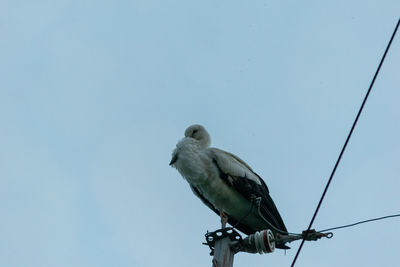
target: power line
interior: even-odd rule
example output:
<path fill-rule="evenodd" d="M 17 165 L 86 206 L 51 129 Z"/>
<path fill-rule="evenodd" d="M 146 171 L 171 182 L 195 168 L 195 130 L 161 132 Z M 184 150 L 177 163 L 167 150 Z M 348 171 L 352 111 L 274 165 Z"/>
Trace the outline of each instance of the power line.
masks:
<path fill-rule="evenodd" d="M 394 31 L 384 53 L 380 62 L 373 78 L 366 94 L 357 115 L 349 133 L 341 151 L 332 171 L 322 195 L 315 211 L 308 227 L 307 231 L 310 230 L 319 210 L 323 200 L 329 187 L 336 170 L 339 164 L 343 154 L 351 137 L 351 136 L 360 116 L 361 113 L 367 100 L 373 86 L 377 76 L 383 63 L 387 53 L 390 47 L 396 33 L 400 23 L 400 18 L 397 23 Z M 305 240 L 306 239 L 302 239 L 302 241 L 298 249 L 294 259 L 291 265 L 293 267 L 297 259 L 304 244 Z"/>
<path fill-rule="evenodd" d="M 365 220 L 354 223 L 341 226 L 339 226 L 322 230 L 318 232 L 325 232 L 339 229 L 351 227 L 361 224 L 367 223 L 369 222 L 381 220 L 396 217 L 400 217 L 400 214 L 396 214 L 392 215 L 389 215 L 381 217 Z"/>

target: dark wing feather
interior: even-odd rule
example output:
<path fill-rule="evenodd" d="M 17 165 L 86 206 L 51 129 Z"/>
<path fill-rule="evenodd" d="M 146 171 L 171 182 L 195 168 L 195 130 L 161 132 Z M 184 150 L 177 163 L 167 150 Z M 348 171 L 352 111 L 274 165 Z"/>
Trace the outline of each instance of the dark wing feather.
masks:
<path fill-rule="evenodd" d="M 216 159 L 214 159 L 213 162 L 219 171 L 220 178 L 225 181 L 228 185 L 232 187 L 238 192 L 246 199 L 251 202 L 253 197 L 261 197 L 261 207 L 260 211 L 264 218 L 268 220 L 272 225 L 282 231 L 287 232 L 287 230 L 283 221 L 272 199 L 269 194 L 269 191 L 264 181 L 257 174 L 253 172 L 260 179 L 261 185 L 252 180 L 247 178 L 246 176 L 242 177 L 234 176 L 228 174 L 221 169 Z M 242 227 L 242 230 L 239 225 L 238 229 L 247 234 L 251 234 L 257 231 L 263 229 L 253 229 L 250 227 Z"/>

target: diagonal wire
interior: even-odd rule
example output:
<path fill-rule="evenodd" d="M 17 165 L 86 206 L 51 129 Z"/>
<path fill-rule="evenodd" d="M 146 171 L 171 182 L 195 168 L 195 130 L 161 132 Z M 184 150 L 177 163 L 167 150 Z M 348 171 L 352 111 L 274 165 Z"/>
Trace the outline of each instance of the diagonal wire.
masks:
<path fill-rule="evenodd" d="M 321 197 L 313 216 L 307 230 L 307 233 L 311 228 L 313 223 L 319 210 L 323 200 L 337 168 L 339 164 L 343 154 L 345 150 L 362 111 L 369 95 L 382 65 L 396 33 L 400 23 L 400 18 L 397 23 L 394 31 L 384 53 L 377 69 L 362 103 L 354 122 L 349 133 L 342 149 L 334 167 Z M 294 266 L 297 259 L 304 244 L 304 238 L 302 241 L 298 249 L 291 266 L 292 267 Z"/>

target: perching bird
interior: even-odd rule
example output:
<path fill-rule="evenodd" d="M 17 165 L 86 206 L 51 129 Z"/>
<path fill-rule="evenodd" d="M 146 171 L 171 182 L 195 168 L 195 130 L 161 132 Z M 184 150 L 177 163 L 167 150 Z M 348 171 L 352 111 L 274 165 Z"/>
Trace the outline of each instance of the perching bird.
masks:
<path fill-rule="evenodd" d="M 270 229 L 275 233 L 278 231 L 287 232 L 285 225 L 270 195 L 267 186 L 260 176 L 255 173 L 246 163 L 236 156 L 228 152 L 215 148 L 210 148 L 210 136 L 203 126 L 199 125 L 193 125 L 186 129 L 184 138 L 178 142 L 175 149 L 172 154 L 171 166 L 175 167 L 188 182 L 194 194 L 198 197 L 210 208 L 220 216 L 223 227 L 226 221 L 244 233 L 249 235 L 261 230 Z M 262 217 L 259 214 L 254 200 L 258 198 Z M 277 244 L 277 248 L 289 248 L 286 246 Z M 268 223 L 272 224 L 272 229 Z"/>

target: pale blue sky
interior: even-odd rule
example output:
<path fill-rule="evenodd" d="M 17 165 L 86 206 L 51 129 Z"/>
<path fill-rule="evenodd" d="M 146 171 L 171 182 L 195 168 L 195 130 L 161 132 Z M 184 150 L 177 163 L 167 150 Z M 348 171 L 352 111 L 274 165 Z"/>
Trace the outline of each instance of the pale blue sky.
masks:
<path fill-rule="evenodd" d="M 202 245 L 205 231 L 219 228 L 219 218 L 196 198 L 178 172 L 168 166 L 171 152 L 187 126 L 202 123 L 211 134 L 212 145 L 235 153 L 246 161 L 264 178 L 289 231 L 298 233 L 307 227 L 329 175 L 400 13 L 400 1 L 208 1 L 176 1 L 170 0 L 136 1 L 6 1 L 0 3 L 0 267 L 117 266 L 212 266 L 208 248 Z M 400 155 L 399 92 L 400 36 L 397 36 L 313 227 L 321 229 L 400 212 Z M 334 238 L 305 244 L 296 266 L 399 266 L 400 219 L 393 219 L 337 231 Z M 234 266 L 289 266 L 298 246 L 298 241 L 285 253 L 280 250 L 268 255 L 237 254 Z"/>

